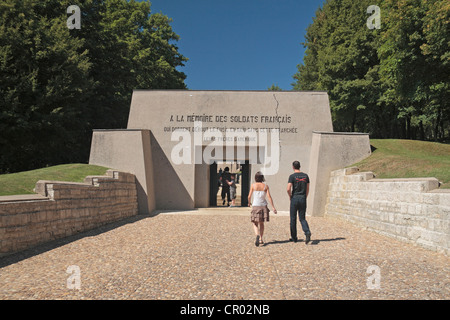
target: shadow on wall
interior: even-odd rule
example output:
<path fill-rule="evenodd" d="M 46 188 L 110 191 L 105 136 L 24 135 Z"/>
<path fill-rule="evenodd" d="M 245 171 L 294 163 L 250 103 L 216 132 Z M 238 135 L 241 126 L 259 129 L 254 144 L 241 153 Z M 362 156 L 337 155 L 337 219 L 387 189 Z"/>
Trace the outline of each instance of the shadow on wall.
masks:
<path fill-rule="evenodd" d="M 152 153 L 153 167 L 159 169 L 154 171 L 154 182 L 156 205 L 156 209 L 190 209 L 194 208 L 194 201 L 190 195 L 167 157 L 152 132 L 150 132 L 151 138 Z"/>

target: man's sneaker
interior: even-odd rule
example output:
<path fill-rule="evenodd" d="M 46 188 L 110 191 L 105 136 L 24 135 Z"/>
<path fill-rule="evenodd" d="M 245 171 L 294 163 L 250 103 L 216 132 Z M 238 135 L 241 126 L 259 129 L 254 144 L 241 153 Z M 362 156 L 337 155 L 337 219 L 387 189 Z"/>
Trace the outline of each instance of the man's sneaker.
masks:
<path fill-rule="evenodd" d="M 305 245 L 306 244 L 308 244 L 310 242 L 311 238 L 311 234 L 310 234 L 306 235 Z"/>
<path fill-rule="evenodd" d="M 293 239 L 294 238 L 290 238 L 289 241 L 291 242 L 295 242 L 295 243 L 299 240 L 297 238 Z"/>

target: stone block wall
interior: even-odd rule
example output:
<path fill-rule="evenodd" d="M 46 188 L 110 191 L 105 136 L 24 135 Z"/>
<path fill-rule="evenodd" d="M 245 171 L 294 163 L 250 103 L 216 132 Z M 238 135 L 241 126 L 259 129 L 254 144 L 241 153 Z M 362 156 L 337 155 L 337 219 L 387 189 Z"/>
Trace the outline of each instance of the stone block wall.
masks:
<path fill-rule="evenodd" d="M 325 215 L 339 217 L 385 235 L 422 246 L 435 251 L 448 254 L 450 241 L 450 190 L 439 189 L 439 181 L 434 178 L 392 179 L 375 179 L 373 172 L 359 172 L 359 168 L 349 168 L 333 171 L 331 175 L 326 204 Z"/>
<path fill-rule="evenodd" d="M 77 183 L 50 181 L 38 181 L 35 189 L 36 195 L 0 197 L 0 256 L 23 250 L 48 241 L 68 236 L 128 217 L 138 215 L 137 188 L 134 174 L 108 170 L 105 176 L 89 176 L 85 178 L 84 183 Z"/>

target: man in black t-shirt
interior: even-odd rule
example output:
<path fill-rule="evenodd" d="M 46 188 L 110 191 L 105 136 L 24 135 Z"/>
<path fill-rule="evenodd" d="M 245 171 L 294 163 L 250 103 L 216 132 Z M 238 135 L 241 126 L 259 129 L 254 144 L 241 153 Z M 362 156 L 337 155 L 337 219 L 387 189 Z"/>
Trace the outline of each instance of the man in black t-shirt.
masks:
<path fill-rule="evenodd" d="M 288 240 L 292 241 L 297 242 L 297 224 L 296 220 L 298 211 L 299 220 L 306 237 L 306 245 L 310 242 L 311 233 L 307 222 L 305 217 L 306 215 L 306 199 L 308 195 L 309 191 L 309 178 L 307 174 L 300 171 L 300 161 L 294 161 L 293 164 L 294 173 L 289 176 L 288 184 L 287 188 L 287 192 L 290 198 L 290 228 L 291 238 Z"/>

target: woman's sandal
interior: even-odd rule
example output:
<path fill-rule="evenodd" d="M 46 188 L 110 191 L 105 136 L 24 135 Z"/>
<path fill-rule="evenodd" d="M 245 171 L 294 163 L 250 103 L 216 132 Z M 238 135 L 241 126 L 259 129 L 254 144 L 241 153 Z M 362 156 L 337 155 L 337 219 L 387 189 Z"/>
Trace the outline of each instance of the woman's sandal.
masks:
<path fill-rule="evenodd" d="M 256 236 L 255 245 L 258 246 L 259 246 L 260 242 L 259 239 L 260 239 L 259 235 Z"/>

